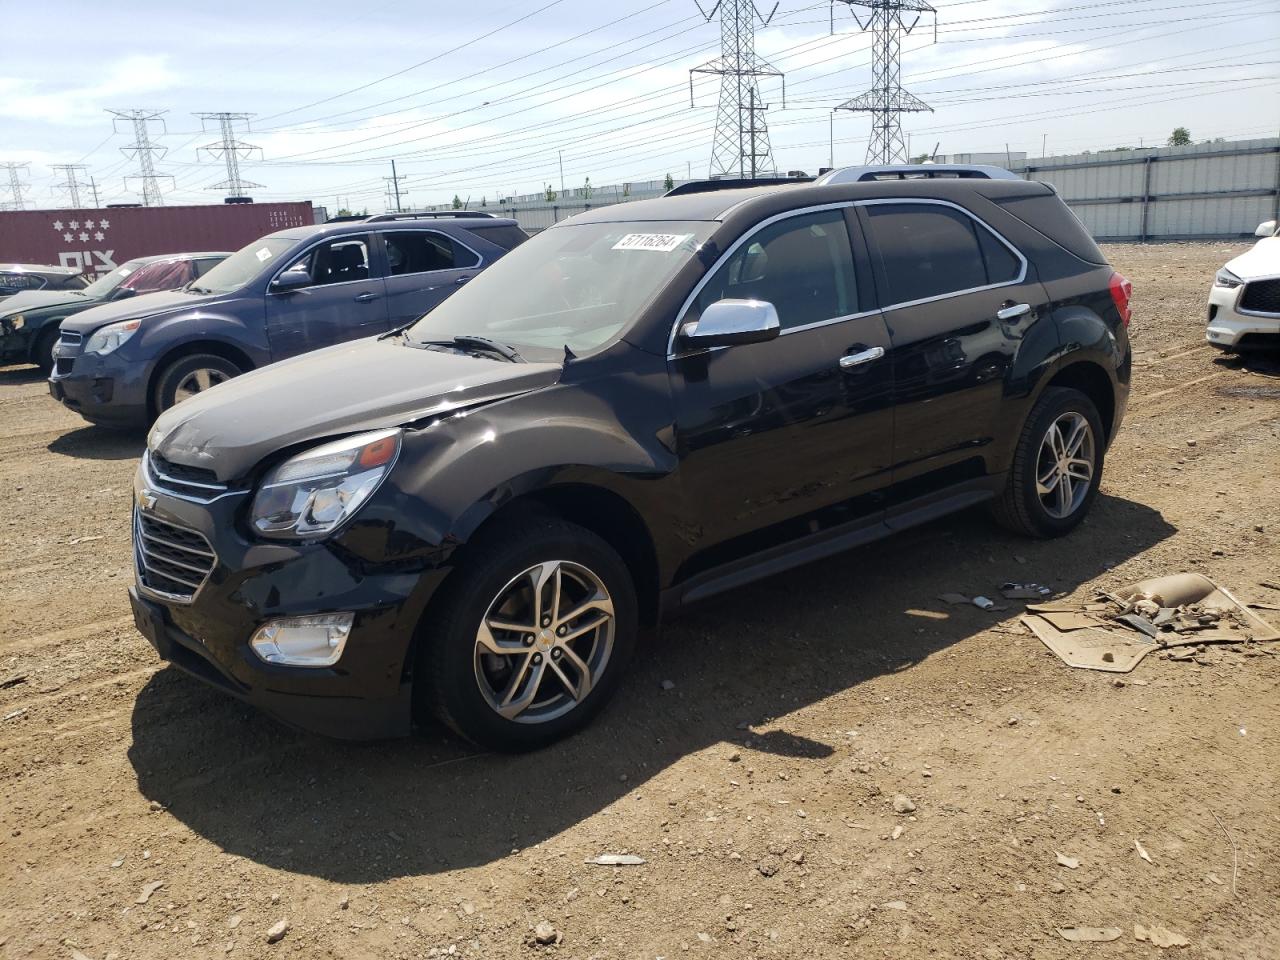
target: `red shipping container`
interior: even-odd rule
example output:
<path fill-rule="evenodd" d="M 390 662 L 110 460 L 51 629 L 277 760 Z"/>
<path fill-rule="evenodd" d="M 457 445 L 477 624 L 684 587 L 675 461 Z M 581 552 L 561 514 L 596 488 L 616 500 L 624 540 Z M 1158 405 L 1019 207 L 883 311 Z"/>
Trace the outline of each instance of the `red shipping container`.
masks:
<path fill-rule="evenodd" d="M 234 251 L 265 235 L 283 229 L 314 224 L 316 218 L 310 202 L 203 205 L 156 207 L 120 207 L 0 212 L 0 262 L 21 262 L 78 267 L 88 274 L 103 274 L 135 257 L 159 254 L 211 251 Z"/>

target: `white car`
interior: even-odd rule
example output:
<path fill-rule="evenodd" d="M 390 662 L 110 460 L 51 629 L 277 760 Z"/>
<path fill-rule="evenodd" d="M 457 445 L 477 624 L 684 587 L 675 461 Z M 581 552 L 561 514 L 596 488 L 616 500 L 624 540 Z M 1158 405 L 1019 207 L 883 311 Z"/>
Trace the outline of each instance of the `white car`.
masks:
<path fill-rule="evenodd" d="M 1230 352 L 1267 347 L 1280 347 L 1280 233 L 1275 220 L 1261 223 L 1255 234 L 1260 240 L 1252 249 L 1231 261 L 1217 273 L 1209 298 L 1206 339 L 1210 345 Z"/>

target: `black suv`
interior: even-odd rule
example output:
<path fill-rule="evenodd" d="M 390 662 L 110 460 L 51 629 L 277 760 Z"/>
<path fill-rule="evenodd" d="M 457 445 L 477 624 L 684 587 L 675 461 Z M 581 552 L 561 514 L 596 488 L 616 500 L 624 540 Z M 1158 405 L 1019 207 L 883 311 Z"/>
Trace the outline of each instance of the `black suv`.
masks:
<path fill-rule="evenodd" d="M 417 319 L 527 237 L 514 221 L 471 211 L 445 214 L 386 215 L 281 231 L 256 240 L 180 289 L 107 304 L 64 321 L 54 351 L 54 368 L 49 384 L 51 395 L 92 423 L 123 427 L 144 424 L 176 403 L 249 370 L 311 350 L 382 333 Z"/>
<path fill-rule="evenodd" d="M 160 416 L 135 479 L 136 622 L 164 659 L 288 721 L 344 738 L 407 732 L 413 717 L 432 711 L 464 736 L 493 749 L 529 749 L 579 727 L 613 694 L 642 626 L 685 604 L 985 501 L 1004 525 L 1035 538 L 1064 535 L 1082 521 L 1097 493 L 1105 452 L 1122 419 L 1130 379 L 1129 288 L 1050 186 L 1013 179 L 915 180 L 718 189 L 611 206 L 572 218 L 531 239 L 411 328 L 256 371 Z"/>

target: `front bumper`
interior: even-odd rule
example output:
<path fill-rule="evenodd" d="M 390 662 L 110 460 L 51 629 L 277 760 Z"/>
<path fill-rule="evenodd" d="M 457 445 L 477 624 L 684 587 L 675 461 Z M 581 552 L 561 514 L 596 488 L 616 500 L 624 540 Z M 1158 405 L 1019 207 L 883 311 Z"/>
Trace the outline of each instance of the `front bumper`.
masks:
<path fill-rule="evenodd" d="M 135 583 L 130 592 L 137 626 L 165 661 L 291 725 L 341 739 L 370 739 L 406 735 L 411 729 L 410 644 L 428 596 L 445 573 L 437 569 L 376 571 L 345 553 L 338 542 L 291 544 L 257 542 L 243 533 L 239 524 L 249 493 L 233 490 L 203 502 L 166 491 L 141 465 L 135 483 L 135 510 L 152 519 L 200 535 L 216 555 L 200 583 L 188 596 L 177 596 L 159 588 L 139 552 L 140 524 L 135 522 Z M 263 662 L 248 645 L 257 628 L 272 619 L 351 611 L 355 621 L 340 660 L 331 667 L 297 667 Z"/>
<path fill-rule="evenodd" d="M 81 353 L 82 344 L 69 344 L 61 339 L 54 349 L 54 369 L 49 379 L 49 389 L 51 396 L 92 423 L 115 427 L 145 426 L 149 419 L 148 394 L 149 366 L 130 363 L 114 352 L 105 356 Z"/>
<path fill-rule="evenodd" d="M 1235 350 L 1250 343 L 1272 341 L 1280 346 L 1280 314 L 1270 315 L 1243 311 L 1238 307 L 1245 287 L 1230 289 L 1216 286 L 1211 289 L 1208 304 L 1208 321 L 1206 331 L 1206 341 L 1212 346 L 1225 350 Z"/>

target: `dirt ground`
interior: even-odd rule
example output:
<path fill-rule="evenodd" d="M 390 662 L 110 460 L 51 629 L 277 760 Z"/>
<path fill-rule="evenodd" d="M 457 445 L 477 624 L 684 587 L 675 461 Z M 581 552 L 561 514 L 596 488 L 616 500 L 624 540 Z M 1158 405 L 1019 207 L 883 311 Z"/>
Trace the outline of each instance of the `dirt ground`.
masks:
<path fill-rule="evenodd" d="M 617 702 L 583 735 L 530 757 L 477 755 L 437 729 L 405 742 L 348 746 L 292 731 L 160 664 L 129 620 L 128 491 L 142 439 L 93 429 L 53 402 L 30 367 L 0 369 L 0 486 L 12 508 L 0 527 L 0 957 L 101 959 L 227 957 L 895 958 L 1280 957 L 1280 656 L 1214 649 L 1206 666 L 1149 657 L 1128 677 L 1068 669 L 1017 624 L 1017 612 L 943 606 L 939 592 L 993 593 L 1007 579 L 1038 580 L 1078 598 L 1156 574 L 1202 570 L 1248 601 L 1280 602 L 1260 581 L 1280 577 L 1280 365 L 1222 361 L 1202 342 L 1205 295 L 1213 274 L 1241 245 L 1112 246 L 1107 253 L 1136 286 L 1134 398 L 1090 521 L 1063 542 L 1024 542 L 1001 533 L 976 511 L 719 598 L 676 620 L 643 651 Z M 1165 951 L 1135 938 L 1134 924 L 1180 933 L 1191 945 Z M 1115 942 L 1067 943 L 1057 927 L 1119 927 Z M 583 863 L 601 852 L 640 854 L 645 865 L 616 868 Z M 534 925 L 547 921 L 560 943 L 530 946 Z M 268 929 L 287 918 L 287 935 L 269 946 Z M 914 813 L 894 813 L 897 794 L 914 802 Z"/>

